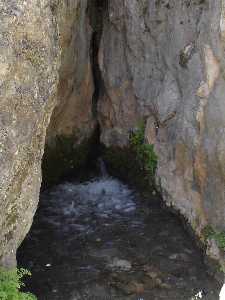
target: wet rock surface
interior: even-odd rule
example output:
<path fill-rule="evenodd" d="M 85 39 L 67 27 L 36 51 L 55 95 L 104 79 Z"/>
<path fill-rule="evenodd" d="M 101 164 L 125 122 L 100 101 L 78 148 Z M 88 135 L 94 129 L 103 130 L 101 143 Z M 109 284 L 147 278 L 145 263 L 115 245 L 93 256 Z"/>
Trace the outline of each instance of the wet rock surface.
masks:
<path fill-rule="evenodd" d="M 61 62 L 59 72 L 59 82 L 57 92 L 57 104 L 51 117 L 51 121 L 48 128 L 46 142 L 48 146 L 54 148 L 56 142 L 57 136 L 70 136 L 78 138 L 74 143 L 90 137 L 95 126 L 95 122 L 92 113 L 92 96 L 94 89 L 90 59 L 90 43 L 92 31 L 87 13 L 87 0 L 63 1 L 60 0 L 55 7 L 55 11 L 59 33 L 59 41 L 61 49 Z"/>
<path fill-rule="evenodd" d="M 207 274 L 207 269 L 203 262 L 201 254 L 183 228 L 180 222 L 166 210 L 162 208 L 159 200 L 138 193 L 114 178 L 104 177 L 82 183 L 66 182 L 44 192 L 41 196 L 40 206 L 35 217 L 31 231 L 19 250 L 18 259 L 20 264 L 30 269 L 33 273 L 32 280 L 28 282 L 28 288 L 37 295 L 39 300 L 117 299 L 152 300 L 156 299 L 179 300 L 205 299 L 212 300 L 218 299 L 219 287 L 215 281 Z"/>
<path fill-rule="evenodd" d="M 206 0 L 202 1 L 176 0 L 130 0 L 108 0 L 108 13 L 104 20 L 104 26 L 99 57 L 99 63 L 104 83 L 104 92 L 99 102 L 99 118 L 102 130 L 101 138 L 105 145 L 116 145 L 124 146 L 129 138 L 129 132 L 136 126 L 141 118 L 147 120 L 146 138 L 150 144 L 154 144 L 159 159 L 157 174 L 162 188 L 164 200 L 169 204 L 177 208 L 189 221 L 195 231 L 200 235 L 202 229 L 207 223 L 221 230 L 225 228 L 224 203 L 225 199 L 224 186 L 225 145 L 224 140 L 225 125 L 224 102 L 224 47 L 225 1 Z"/>
<path fill-rule="evenodd" d="M 88 0 L 83 0 L 67 1 L 59 0 L 55 6 L 55 12 L 59 33 L 59 42 L 61 51 L 60 56 L 59 81 L 57 88 L 56 105 L 51 117 L 47 132 L 44 158 L 42 163 L 43 179 L 47 184 L 54 184 L 59 182 L 62 177 L 71 172 L 78 172 L 78 169 L 85 164 L 88 154 L 91 148 L 91 144 L 90 140 L 94 133 L 96 126 L 96 121 L 92 113 L 92 96 L 94 92 L 94 86 L 90 58 L 92 30 L 87 12 L 88 6 Z"/>

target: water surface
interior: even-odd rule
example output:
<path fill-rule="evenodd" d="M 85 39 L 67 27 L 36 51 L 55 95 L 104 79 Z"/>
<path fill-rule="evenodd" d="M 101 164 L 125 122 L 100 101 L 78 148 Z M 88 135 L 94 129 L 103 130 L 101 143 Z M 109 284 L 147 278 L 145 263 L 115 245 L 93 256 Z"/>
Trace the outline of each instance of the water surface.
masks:
<path fill-rule="evenodd" d="M 159 201 L 150 197 L 145 197 L 116 179 L 108 177 L 100 177 L 84 183 L 66 182 L 59 185 L 42 193 L 39 207 L 31 230 L 19 251 L 18 259 L 20 264 L 30 269 L 33 275 L 28 285 L 29 290 L 36 294 L 39 300 L 86 300 L 90 299 L 157 300 L 185 300 L 200 299 L 217 300 L 219 288 L 213 278 L 208 275 L 201 254 L 176 218 L 166 210 L 162 208 Z"/>

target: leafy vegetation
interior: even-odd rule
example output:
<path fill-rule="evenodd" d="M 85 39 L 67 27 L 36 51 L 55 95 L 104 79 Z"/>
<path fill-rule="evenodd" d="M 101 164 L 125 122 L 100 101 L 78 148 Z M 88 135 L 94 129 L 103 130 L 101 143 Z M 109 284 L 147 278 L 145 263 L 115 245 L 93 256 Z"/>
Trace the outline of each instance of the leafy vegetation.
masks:
<path fill-rule="evenodd" d="M 209 225 L 208 225 L 204 228 L 203 233 L 203 234 L 206 240 L 209 239 L 214 239 L 216 242 L 218 246 L 221 250 L 225 250 L 225 231 L 219 231 L 215 230 Z"/>
<path fill-rule="evenodd" d="M 150 144 L 145 143 L 145 124 L 142 122 L 133 134 L 131 135 L 130 140 L 130 144 L 132 148 L 136 154 L 137 159 L 140 169 L 144 171 L 149 175 L 152 177 L 156 174 L 155 173 L 157 165 L 157 156 L 154 151 L 154 146 Z"/>
<path fill-rule="evenodd" d="M 21 291 L 21 288 L 25 286 L 22 280 L 24 276 L 30 276 L 31 274 L 29 271 L 21 268 L 20 269 L 6 270 L 2 268 L 0 268 L 0 300 L 37 300 L 37 298 L 33 295 L 29 293 L 25 293 Z"/>
<path fill-rule="evenodd" d="M 155 191 L 155 173 L 157 165 L 157 157 L 154 151 L 154 146 L 146 143 L 145 140 L 145 123 L 141 122 L 134 131 L 130 134 L 129 143 L 128 145 L 121 148 L 120 146 L 103 147 L 102 151 L 103 155 L 103 158 L 106 163 L 108 171 L 113 175 L 136 186 L 141 190 L 146 192 L 150 192 Z"/>

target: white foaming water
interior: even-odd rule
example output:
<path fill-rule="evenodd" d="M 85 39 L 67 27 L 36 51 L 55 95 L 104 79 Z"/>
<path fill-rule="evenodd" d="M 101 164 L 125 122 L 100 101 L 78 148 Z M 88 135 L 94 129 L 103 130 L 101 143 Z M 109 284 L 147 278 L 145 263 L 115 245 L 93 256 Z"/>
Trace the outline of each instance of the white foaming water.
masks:
<path fill-rule="evenodd" d="M 125 185 L 116 179 L 103 177 L 82 184 L 66 183 L 59 185 L 53 190 L 44 194 L 45 201 L 44 204 L 46 212 L 46 221 L 56 228 L 59 227 L 61 231 L 63 226 L 65 231 L 75 229 L 79 231 L 90 231 L 94 230 L 93 226 L 93 222 L 97 219 L 101 218 L 106 219 L 112 217 L 119 220 L 121 218 L 126 216 L 135 211 L 136 207 L 134 200 L 134 193 Z"/>
<path fill-rule="evenodd" d="M 220 296 L 219 294 L 220 297 L 219 300 L 225 300 L 225 284 L 224 284 L 220 292 Z"/>
<path fill-rule="evenodd" d="M 99 158 L 99 164 L 102 178 L 103 177 L 108 177 L 109 176 L 107 171 L 106 166 L 102 158 Z"/>
<path fill-rule="evenodd" d="M 130 294 L 126 299 L 146 300 L 151 299 L 198 299 L 217 300 L 215 293 L 211 294 L 215 286 L 211 279 L 207 276 L 206 268 L 201 264 L 202 259 L 193 246 L 193 241 L 188 239 L 186 234 L 178 227 L 178 222 L 173 219 L 172 214 L 168 214 L 154 203 L 151 207 L 151 197 L 148 201 L 141 201 L 141 194 L 136 193 L 118 180 L 108 177 L 102 177 L 85 183 L 64 183 L 43 193 L 38 212 L 27 244 L 27 248 L 23 255 L 27 264 L 23 264 L 32 270 L 35 275 L 34 286 L 38 286 L 40 298 L 49 300 L 64 299 L 84 300 L 91 299 L 109 299 L 112 294 L 112 299 L 125 299 L 124 295 L 130 283 L 136 290 L 136 282 L 143 282 L 144 293 L 136 296 Z M 152 289 L 152 280 L 147 280 L 147 272 L 155 272 L 166 287 Z M 220 299 L 225 300 L 221 289 Z M 170 258 L 176 256 L 176 261 Z"/>

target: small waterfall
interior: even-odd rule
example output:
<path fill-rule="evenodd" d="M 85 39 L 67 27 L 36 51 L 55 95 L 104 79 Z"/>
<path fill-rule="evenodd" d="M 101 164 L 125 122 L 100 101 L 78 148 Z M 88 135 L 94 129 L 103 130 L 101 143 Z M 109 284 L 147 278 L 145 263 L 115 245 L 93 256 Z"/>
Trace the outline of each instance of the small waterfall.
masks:
<path fill-rule="evenodd" d="M 109 176 L 107 170 L 106 166 L 102 158 L 101 157 L 98 159 L 100 171 L 102 177 L 108 177 Z"/>

